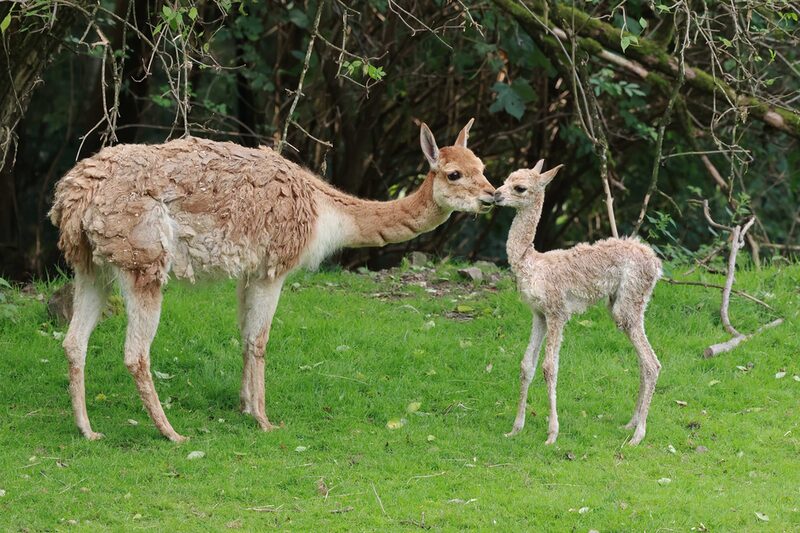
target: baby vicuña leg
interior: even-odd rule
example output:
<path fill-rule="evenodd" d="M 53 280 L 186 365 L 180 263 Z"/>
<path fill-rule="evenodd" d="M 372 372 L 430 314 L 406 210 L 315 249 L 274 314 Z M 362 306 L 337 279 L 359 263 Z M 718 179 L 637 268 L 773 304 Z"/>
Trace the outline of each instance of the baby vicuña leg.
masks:
<path fill-rule="evenodd" d="M 529 387 L 534 376 L 546 329 L 545 319 L 541 314 L 534 312 L 533 317 L 531 334 L 528 346 L 520 365 L 520 394 L 517 412 L 514 424 L 512 430 L 505 436 L 510 437 L 516 435 L 523 429 L 525 423 L 528 393 Z"/>
<path fill-rule="evenodd" d="M 561 317 L 546 317 L 547 331 L 547 339 L 545 351 L 545 358 L 542 365 L 542 371 L 547 387 L 550 409 L 550 413 L 548 425 L 548 437 L 545 444 L 552 444 L 556 441 L 559 430 L 559 425 L 556 404 L 556 392 L 559 362 L 559 354 L 565 322 Z"/>
<path fill-rule="evenodd" d="M 645 435 L 647 418 L 651 401 L 660 372 L 661 365 L 646 336 L 642 318 L 626 331 L 636 350 L 639 359 L 640 373 L 640 387 L 639 398 L 631 422 L 635 428 L 635 432 L 628 444 L 634 446 L 641 442 Z"/>

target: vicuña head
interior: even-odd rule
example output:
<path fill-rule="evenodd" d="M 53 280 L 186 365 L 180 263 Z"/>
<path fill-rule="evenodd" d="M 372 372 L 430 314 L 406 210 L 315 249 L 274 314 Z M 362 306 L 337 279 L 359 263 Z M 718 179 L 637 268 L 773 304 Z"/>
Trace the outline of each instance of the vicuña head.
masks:
<path fill-rule="evenodd" d="M 496 205 L 517 208 L 524 207 L 543 197 L 544 190 L 564 165 L 559 165 L 545 172 L 541 172 L 545 160 L 541 159 L 537 163 L 533 169 L 520 169 L 510 174 L 502 186 L 495 191 L 494 198 Z"/>
<path fill-rule="evenodd" d="M 421 124 L 420 137 L 421 146 L 433 174 L 433 199 L 441 207 L 449 211 L 487 212 L 494 203 L 494 188 L 483 175 L 484 164 L 467 146 L 469 131 L 474 121 L 472 118 L 459 134 L 453 146 L 438 148 L 434 136 L 426 124 Z"/>

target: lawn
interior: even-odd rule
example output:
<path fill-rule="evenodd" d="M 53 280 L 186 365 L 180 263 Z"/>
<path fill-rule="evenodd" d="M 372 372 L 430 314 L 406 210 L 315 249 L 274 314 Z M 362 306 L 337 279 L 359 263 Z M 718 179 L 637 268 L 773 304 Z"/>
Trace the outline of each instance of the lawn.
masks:
<path fill-rule="evenodd" d="M 529 335 L 530 311 L 519 299 L 507 271 L 481 283 L 462 281 L 447 263 L 434 272 L 407 267 L 388 273 L 297 273 L 286 283 L 267 352 L 267 414 L 286 427 L 266 434 L 237 410 L 241 364 L 233 282 L 199 287 L 170 283 L 152 357 L 158 391 L 174 428 L 191 439 L 180 446 L 161 438 L 148 418 L 121 358 L 125 319 L 119 312 L 102 322 L 91 339 L 87 368 L 87 404 L 94 429 L 107 435 L 101 442 L 83 441 L 74 425 L 68 398 L 66 367 L 58 336 L 65 329 L 49 323 L 44 303 L 32 296 L 8 294 L 18 307 L 14 318 L 0 323 L 0 530 L 201 530 L 285 528 L 293 530 L 461 529 L 478 528 L 549 531 L 705 530 L 716 531 L 796 531 L 800 526 L 800 320 L 799 265 L 740 272 L 736 285 L 771 304 L 775 313 L 735 296 L 731 308 L 732 322 L 746 332 L 778 315 L 787 322 L 712 360 L 701 358 L 706 345 L 727 339 L 718 316 L 720 293 L 708 288 L 659 284 L 647 314 L 647 330 L 663 367 L 650 412 L 647 437 L 638 448 L 624 445 L 631 432 L 619 428 L 631 415 L 638 389 L 638 370 L 633 348 L 600 306 L 571 321 L 565 333 L 559 380 L 560 435 L 556 446 L 545 447 L 547 400 L 539 371 L 531 387 L 528 424 L 513 440 L 502 435 L 511 428 L 518 394 L 518 365 Z M 718 275 L 692 277 L 719 284 Z M 38 291 L 50 292 L 54 285 L 39 285 Z M 195 450 L 206 455 L 189 460 Z"/>

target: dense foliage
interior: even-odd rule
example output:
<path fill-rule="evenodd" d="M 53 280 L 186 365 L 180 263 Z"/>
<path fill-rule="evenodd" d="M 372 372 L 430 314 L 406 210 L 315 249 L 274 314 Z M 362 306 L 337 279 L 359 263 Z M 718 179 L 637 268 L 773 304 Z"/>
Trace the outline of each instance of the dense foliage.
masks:
<path fill-rule="evenodd" d="M 114 142 L 158 142 L 188 133 L 252 145 L 279 145 L 286 156 L 302 162 L 345 190 L 366 197 L 390 199 L 411 190 L 427 170 L 417 142 L 419 121 L 426 121 L 444 145 L 470 117 L 477 117 L 470 144 L 487 165 L 487 174 L 496 185 L 512 170 L 543 158 L 568 165 L 549 191 L 537 244 L 543 249 L 611 234 L 606 194 L 614 195 L 614 214 L 620 235 L 636 231 L 654 242 L 666 258 L 704 254 L 718 244 L 705 223 L 697 201 L 709 197 L 717 220 L 728 221 L 754 214 L 759 218 L 748 247 L 755 256 L 797 250 L 800 116 L 796 113 L 800 76 L 797 69 L 800 8 L 794 2 L 765 0 L 725 3 L 707 0 L 548 3 L 538 0 L 490 0 L 476 1 L 317 0 L 297 1 L 27 0 L 0 4 L 3 53 L 0 60 L 0 143 L 4 156 L 0 179 L 0 274 L 18 277 L 42 275 L 58 263 L 53 230 L 46 218 L 53 184 L 76 160 Z M 443 227 L 408 244 L 343 254 L 344 265 L 386 264 L 411 247 L 501 260 L 510 212 L 496 210 L 485 217 L 455 216 Z"/>

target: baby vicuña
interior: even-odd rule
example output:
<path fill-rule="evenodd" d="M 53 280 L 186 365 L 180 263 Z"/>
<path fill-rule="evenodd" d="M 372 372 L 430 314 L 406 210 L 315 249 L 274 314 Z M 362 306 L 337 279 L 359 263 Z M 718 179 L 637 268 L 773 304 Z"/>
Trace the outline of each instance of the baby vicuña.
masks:
<path fill-rule="evenodd" d="M 591 244 L 581 243 L 572 248 L 541 253 L 534 250 L 533 241 L 542 210 L 546 186 L 555 176 L 563 165 L 542 173 L 544 160 L 540 160 L 533 169 L 521 169 L 512 173 L 495 193 L 495 204 L 515 208 L 517 212 L 510 229 L 507 244 L 508 259 L 517 280 L 518 290 L 533 312 L 533 323 L 529 344 L 521 363 L 521 386 L 518 410 L 512 431 L 506 436 L 516 435 L 524 427 L 528 389 L 534 375 L 542 342 L 546 332 L 547 341 L 542 369 L 548 392 L 550 411 L 547 444 L 553 444 L 557 439 L 559 428 L 556 406 L 556 390 L 560 347 L 564 326 L 573 314 L 584 312 L 587 308 L 602 299 L 607 299 L 609 309 L 618 327 L 626 333 L 636 349 L 640 366 L 640 387 L 638 399 L 632 418 L 625 428 L 636 429 L 628 444 L 635 445 L 644 439 L 648 411 L 661 366 L 645 334 L 644 313 L 655 285 L 661 274 L 661 263 L 651 248 L 634 238 L 610 238 Z"/>

